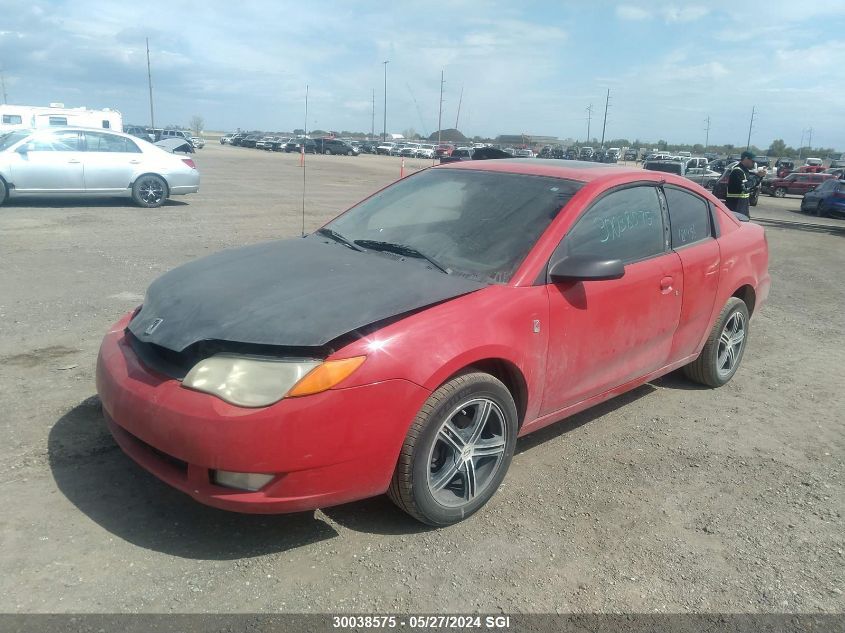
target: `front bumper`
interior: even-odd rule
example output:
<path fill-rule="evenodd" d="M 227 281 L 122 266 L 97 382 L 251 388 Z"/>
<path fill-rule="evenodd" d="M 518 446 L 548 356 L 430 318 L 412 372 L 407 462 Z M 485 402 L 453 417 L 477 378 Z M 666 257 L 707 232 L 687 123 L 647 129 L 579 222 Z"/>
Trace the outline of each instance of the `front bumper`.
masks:
<path fill-rule="evenodd" d="M 298 398 L 286 399 L 266 408 L 250 409 L 233 406 L 213 396 L 182 388 L 180 381 L 154 373 L 142 364 L 123 334 L 129 319 L 125 317 L 104 337 L 97 363 L 97 386 L 107 424 L 119 446 L 141 466 L 165 482 L 205 504 L 228 510 L 252 513 L 279 513 L 311 510 L 378 495 L 386 492 L 408 427 L 430 392 L 405 380 L 391 380 Z M 257 492 L 242 491 L 213 484 L 211 477 L 214 470 L 274 474 L 274 479 Z"/>

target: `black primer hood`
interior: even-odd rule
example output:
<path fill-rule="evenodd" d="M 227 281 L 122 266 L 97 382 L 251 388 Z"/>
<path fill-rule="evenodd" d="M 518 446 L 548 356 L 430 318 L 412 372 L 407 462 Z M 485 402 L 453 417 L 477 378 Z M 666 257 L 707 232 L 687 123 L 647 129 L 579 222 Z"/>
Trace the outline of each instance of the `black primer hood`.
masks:
<path fill-rule="evenodd" d="M 337 243 L 326 243 L 314 237 L 270 242 L 228 250 L 191 262 L 166 273 L 150 285 L 142 309 L 130 323 L 129 329 L 140 341 L 152 343 L 179 352 L 199 341 L 212 340 L 280 346 L 317 347 L 362 327 L 480 289 L 486 284 L 427 268 L 419 261 L 399 261 L 380 254 L 356 252 Z"/>

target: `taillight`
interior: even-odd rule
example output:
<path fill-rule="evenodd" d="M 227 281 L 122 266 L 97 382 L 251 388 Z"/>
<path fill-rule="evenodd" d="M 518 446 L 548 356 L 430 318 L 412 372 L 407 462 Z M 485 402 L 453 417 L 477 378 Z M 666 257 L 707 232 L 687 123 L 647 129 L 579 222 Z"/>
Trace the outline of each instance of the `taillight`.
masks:
<path fill-rule="evenodd" d="M 195 163 L 192 159 L 188 158 L 183 158 L 182 161 L 185 164 L 190 168 L 192 169 L 196 169 L 196 167 Z"/>

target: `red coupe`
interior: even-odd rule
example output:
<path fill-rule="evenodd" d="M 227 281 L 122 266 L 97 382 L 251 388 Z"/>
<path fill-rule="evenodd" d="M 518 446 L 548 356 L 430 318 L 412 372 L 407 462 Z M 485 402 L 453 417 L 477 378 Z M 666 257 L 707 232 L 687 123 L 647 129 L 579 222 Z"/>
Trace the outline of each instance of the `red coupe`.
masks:
<path fill-rule="evenodd" d="M 708 192 L 680 176 L 591 163 L 512 159 L 455 163 L 422 171 L 388 186 L 305 238 L 277 241 L 224 251 L 167 272 L 149 287 L 143 306 L 121 318 L 104 337 L 97 364 L 97 386 L 108 425 L 121 448 L 144 468 L 202 503 L 239 512 L 275 513 L 309 510 L 387 493 L 397 505 L 421 521 L 442 527 L 470 516 L 492 497 L 509 468 L 517 438 L 681 367 L 691 380 L 714 387 L 728 383 L 739 367 L 748 339 L 749 319 L 766 300 L 770 285 L 767 243 L 761 226 L 741 221 Z"/>

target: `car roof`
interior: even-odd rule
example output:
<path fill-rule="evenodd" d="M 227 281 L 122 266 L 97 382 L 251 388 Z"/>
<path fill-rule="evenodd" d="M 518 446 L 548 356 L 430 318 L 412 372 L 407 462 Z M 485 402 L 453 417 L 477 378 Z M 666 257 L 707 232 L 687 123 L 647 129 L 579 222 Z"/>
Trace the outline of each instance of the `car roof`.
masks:
<path fill-rule="evenodd" d="M 564 162 L 552 159 L 533 159 L 529 161 L 516 159 L 491 159 L 487 160 L 456 162 L 434 167 L 434 169 L 465 169 L 552 177 L 587 182 L 624 175 L 636 176 L 639 180 L 661 180 L 673 175 L 662 172 L 652 172 L 636 168 L 583 161 L 568 161 Z M 679 182 L 686 181 L 680 177 Z"/>

